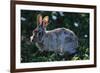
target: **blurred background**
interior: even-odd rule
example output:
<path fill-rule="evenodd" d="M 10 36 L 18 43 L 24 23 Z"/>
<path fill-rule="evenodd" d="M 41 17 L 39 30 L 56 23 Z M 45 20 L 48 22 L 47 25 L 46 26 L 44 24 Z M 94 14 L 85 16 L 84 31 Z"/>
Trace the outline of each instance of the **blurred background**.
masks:
<path fill-rule="evenodd" d="M 42 14 L 44 16 L 49 16 L 49 23 L 47 27 L 47 30 L 52 30 L 52 29 L 64 27 L 73 31 L 77 36 L 79 40 L 79 47 L 77 48 L 78 52 L 78 53 L 73 56 L 67 56 L 69 57 L 65 60 L 85 60 L 89 59 L 89 15 L 90 17 L 89 13 L 81 13 L 77 12 L 79 13 L 69 12 L 63 12 L 47 11 L 41 11 L 25 10 L 21 10 L 21 61 L 22 63 L 33 62 L 39 62 L 56 61 L 62 61 L 61 57 L 58 56 L 57 58 L 55 55 L 56 54 L 52 52 L 44 53 L 36 53 L 38 50 L 37 46 L 36 48 L 34 41 L 33 43 L 30 43 L 30 36 L 32 35 L 32 31 L 37 27 L 37 16 L 38 14 Z"/>

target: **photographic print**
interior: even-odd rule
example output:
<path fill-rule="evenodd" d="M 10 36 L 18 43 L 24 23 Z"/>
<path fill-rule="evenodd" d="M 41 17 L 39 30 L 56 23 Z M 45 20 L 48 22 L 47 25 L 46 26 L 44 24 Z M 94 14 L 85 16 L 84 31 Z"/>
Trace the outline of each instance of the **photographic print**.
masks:
<path fill-rule="evenodd" d="M 90 17 L 89 13 L 82 13 L 66 12 L 48 11 L 39 11 L 21 10 L 21 62 L 38 62 L 55 61 L 59 61 L 76 60 L 88 60 L 89 58 L 89 15 Z M 43 17 L 44 15 L 44 19 Z"/>
<path fill-rule="evenodd" d="M 61 69 L 78 68 L 91 67 L 95 67 L 96 65 L 96 6 L 80 5 L 62 4 L 48 3 L 34 2 L 14 1 L 12 1 L 12 11 L 11 22 L 12 20 L 11 27 L 11 56 L 12 54 L 11 61 L 11 71 L 14 72 L 33 71 L 48 70 Z"/>

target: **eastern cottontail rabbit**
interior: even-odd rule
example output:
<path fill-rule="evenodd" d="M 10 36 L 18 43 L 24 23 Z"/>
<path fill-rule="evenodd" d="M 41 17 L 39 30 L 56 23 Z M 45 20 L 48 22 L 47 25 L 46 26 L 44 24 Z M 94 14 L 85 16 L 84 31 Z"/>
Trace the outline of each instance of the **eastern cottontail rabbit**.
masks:
<path fill-rule="evenodd" d="M 48 24 L 49 17 L 47 16 L 45 16 L 42 20 L 42 15 L 39 14 L 37 17 L 37 27 L 34 31 L 33 29 L 33 33 L 31 34 L 34 34 L 30 37 L 31 41 L 34 41 L 36 45 L 39 49 L 41 51 L 52 51 L 59 54 L 65 54 L 63 53 L 67 52 L 71 54 L 75 53 L 76 51 L 77 46 L 78 48 L 78 39 L 76 35 L 75 36 L 74 32 L 68 29 L 64 28 L 58 28 L 53 30 L 47 31 L 46 28 Z"/>

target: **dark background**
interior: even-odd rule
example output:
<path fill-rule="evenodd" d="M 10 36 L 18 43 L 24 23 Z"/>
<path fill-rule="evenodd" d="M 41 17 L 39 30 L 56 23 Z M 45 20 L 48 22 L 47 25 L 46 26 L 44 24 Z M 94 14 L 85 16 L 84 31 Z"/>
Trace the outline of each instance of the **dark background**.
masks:
<path fill-rule="evenodd" d="M 77 36 L 79 40 L 79 47 L 77 48 L 78 52 L 76 55 L 72 56 L 68 56 L 67 60 L 85 60 L 89 59 L 89 15 L 90 17 L 89 13 L 82 13 L 66 12 L 62 12 L 46 11 L 35 11 L 29 10 L 31 11 L 27 10 L 21 10 L 21 61 L 22 63 L 29 62 L 38 62 L 53 61 L 60 61 L 62 60 L 61 57 L 57 56 L 54 55 L 56 54 L 52 52 L 44 53 L 35 53 L 39 50 L 38 49 L 35 45 L 34 43 L 30 43 L 30 36 L 32 35 L 32 31 L 36 28 L 37 24 L 37 15 L 42 13 L 43 17 L 47 15 L 48 17 L 49 15 L 49 23 L 47 27 L 47 30 L 51 30 L 59 27 L 64 27 L 73 31 Z"/>

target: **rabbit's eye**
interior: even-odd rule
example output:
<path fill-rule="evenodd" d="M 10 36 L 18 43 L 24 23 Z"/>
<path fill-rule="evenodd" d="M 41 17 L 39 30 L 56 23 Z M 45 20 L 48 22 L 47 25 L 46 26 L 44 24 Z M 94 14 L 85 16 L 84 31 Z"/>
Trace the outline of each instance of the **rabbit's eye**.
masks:
<path fill-rule="evenodd" d="M 43 36 L 43 32 L 39 32 L 38 34 L 41 38 Z"/>
<path fill-rule="evenodd" d="M 41 32 L 39 32 L 38 34 L 40 37 L 41 33 Z"/>

